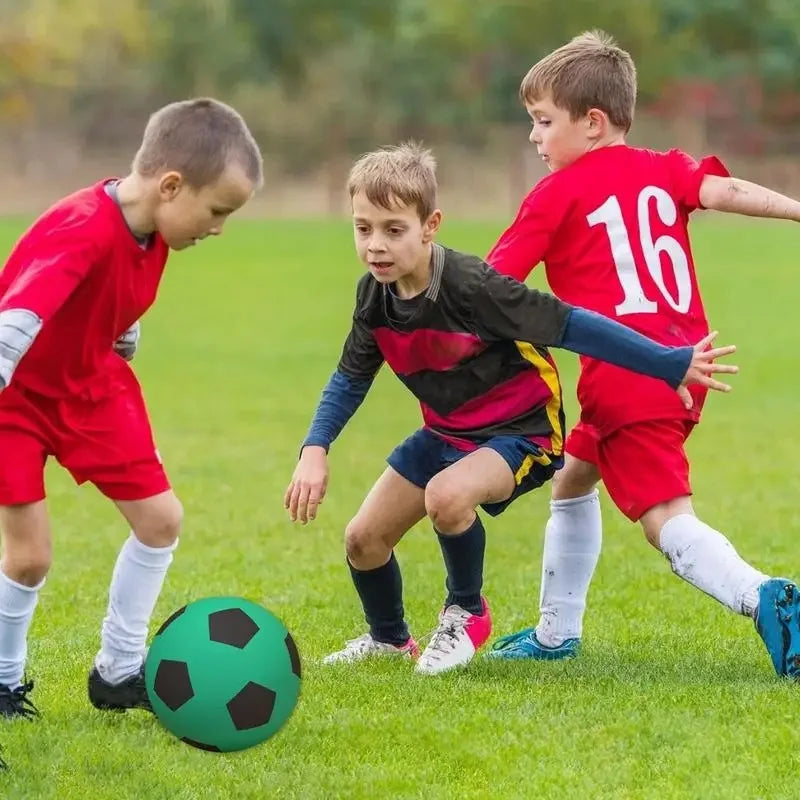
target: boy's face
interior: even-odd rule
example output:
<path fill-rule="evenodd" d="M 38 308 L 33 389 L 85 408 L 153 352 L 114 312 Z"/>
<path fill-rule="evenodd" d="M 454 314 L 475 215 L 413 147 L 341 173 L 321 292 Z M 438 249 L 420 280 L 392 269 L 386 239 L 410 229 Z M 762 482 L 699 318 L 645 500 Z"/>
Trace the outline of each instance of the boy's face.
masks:
<path fill-rule="evenodd" d="M 158 199 L 154 213 L 155 226 L 171 249 L 181 250 L 191 246 L 210 235 L 219 236 L 229 215 L 243 205 L 252 197 L 255 187 L 238 165 L 231 163 L 214 183 L 196 189 L 185 182 L 179 172 L 168 172 L 161 176 L 158 185 Z"/>
<path fill-rule="evenodd" d="M 382 283 L 392 283 L 426 266 L 430 256 L 428 246 L 435 236 L 441 220 L 440 210 L 435 210 L 425 222 L 421 221 L 416 207 L 396 202 L 390 210 L 376 205 L 369 200 L 364 192 L 357 192 L 352 199 L 355 244 L 358 255 L 375 279 Z"/>
<path fill-rule="evenodd" d="M 591 113 L 576 120 L 572 120 L 569 111 L 556 107 L 549 95 L 532 102 L 528 101 L 525 105 L 533 125 L 529 138 L 551 171 L 559 170 L 569 165 L 595 145 L 598 132 L 591 118 Z"/>

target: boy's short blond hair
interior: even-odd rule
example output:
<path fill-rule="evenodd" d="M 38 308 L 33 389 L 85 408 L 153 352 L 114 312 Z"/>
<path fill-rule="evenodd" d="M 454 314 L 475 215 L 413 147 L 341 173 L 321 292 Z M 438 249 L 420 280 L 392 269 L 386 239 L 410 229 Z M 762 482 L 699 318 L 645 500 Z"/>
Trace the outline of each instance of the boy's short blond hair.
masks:
<path fill-rule="evenodd" d="M 636 100 L 637 82 L 635 65 L 629 53 L 618 46 L 613 37 L 600 30 L 581 34 L 543 58 L 532 67 L 521 83 L 520 96 L 523 102 L 532 103 L 549 94 L 557 107 L 568 110 L 573 120 L 583 116 L 593 107 L 605 112 L 614 126 L 627 132 L 632 124 Z"/>
<path fill-rule="evenodd" d="M 189 185 L 198 188 L 214 183 L 231 163 L 237 164 L 257 189 L 263 182 L 263 163 L 259 148 L 241 115 L 230 106 L 211 98 L 199 98 L 168 104 L 151 115 L 145 129 L 142 143 L 134 158 L 132 169 L 142 176 L 151 177 L 164 170 L 174 170 L 180 173 Z"/>
<path fill-rule="evenodd" d="M 415 207 L 423 223 L 437 207 L 437 195 L 436 162 L 432 152 L 416 142 L 410 141 L 396 146 L 386 147 L 367 153 L 358 160 L 350 171 L 347 187 L 351 200 L 357 192 L 363 192 L 371 203 L 390 210 L 396 207 L 398 203 Z"/>

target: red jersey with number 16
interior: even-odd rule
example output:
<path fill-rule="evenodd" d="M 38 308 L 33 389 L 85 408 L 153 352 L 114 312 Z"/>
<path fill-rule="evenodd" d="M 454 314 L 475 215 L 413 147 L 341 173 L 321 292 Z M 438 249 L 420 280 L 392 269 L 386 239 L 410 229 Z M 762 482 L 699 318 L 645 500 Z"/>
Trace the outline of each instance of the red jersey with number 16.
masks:
<path fill-rule="evenodd" d="M 689 213 L 700 207 L 699 186 L 706 175 L 728 176 L 727 169 L 713 156 L 697 162 L 678 149 L 663 153 L 621 145 L 591 150 L 569 166 L 542 179 L 525 198 L 515 220 L 487 256 L 487 261 L 500 272 L 523 281 L 540 261 L 544 261 L 549 286 L 560 299 L 610 317 L 665 345 L 694 344 L 708 333 L 708 324 L 698 288 L 687 228 Z M 687 413 L 676 392 L 662 382 L 583 356 L 578 391 L 582 420 L 594 426 L 603 437 L 622 426 L 647 419 L 676 418 L 698 419 L 706 391 L 692 386 L 695 408 Z"/>

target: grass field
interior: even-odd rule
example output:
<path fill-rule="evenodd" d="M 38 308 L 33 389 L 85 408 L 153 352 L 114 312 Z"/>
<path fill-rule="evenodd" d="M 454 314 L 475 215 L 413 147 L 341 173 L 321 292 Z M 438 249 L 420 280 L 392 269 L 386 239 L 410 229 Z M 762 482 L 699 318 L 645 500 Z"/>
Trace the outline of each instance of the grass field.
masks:
<path fill-rule="evenodd" d="M 149 714 L 101 715 L 88 705 L 84 680 L 96 647 L 112 565 L 126 529 L 111 505 L 89 487 L 76 488 L 55 465 L 47 474 L 56 559 L 32 627 L 29 668 L 42 718 L 0 726 L 0 741 L 13 770 L 0 777 L 0 797 L 12 800 L 270 798 L 737 798 L 793 798 L 800 795 L 799 689 L 778 681 L 751 625 L 678 581 L 640 533 L 604 500 L 604 549 L 591 593 L 581 658 L 570 663 L 507 665 L 478 660 L 465 672 L 432 679 L 414 675 L 407 664 L 377 663 L 356 668 L 321 668 L 318 659 L 364 628 L 343 558 L 342 532 L 393 445 L 418 425 L 418 408 L 391 374 L 382 373 L 365 405 L 333 448 L 329 495 L 314 525 L 293 528 L 282 509 L 282 495 L 320 390 L 335 365 L 348 324 L 358 274 L 347 222 L 231 223 L 225 236 L 172 259 L 157 305 L 146 318 L 136 367 L 146 390 L 162 454 L 187 512 L 184 535 L 156 613 L 154 628 L 177 607 L 201 595 L 240 594 L 264 604 L 285 620 L 305 660 L 302 698 L 288 726 L 268 744 L 236 755 L 199 752 L 170 737 Z M 798 500 L 797 362 L 798 229 L 788 225 L 709 219 L 694 222 L 695 249 L 708 312 L 724 343 L 736 342 L 741 373 L 730 396 L 710 398 L 703 424 L 689 444 L 699 513 L 733 540 L 742 554 L 769 573 L 800 575 Z M 536 619 L 542 535 L 549 494 L 530 494 L 487 525 L 486 592 L 492 603 L 496 633 L 509 632 Z M 400 546 L 409 621 L 419 637 L 433 628 L 442 597 L 442 561 L 430 528 L 420 524 Z M 502 226 L 447 223 L 441 241 L 483 254 Z M 570 421 L 575 420 L 573 355 L 559 353 Z M 0 224 L 0 249 L 4 252 L 21 229 L 21 222 Z"/>

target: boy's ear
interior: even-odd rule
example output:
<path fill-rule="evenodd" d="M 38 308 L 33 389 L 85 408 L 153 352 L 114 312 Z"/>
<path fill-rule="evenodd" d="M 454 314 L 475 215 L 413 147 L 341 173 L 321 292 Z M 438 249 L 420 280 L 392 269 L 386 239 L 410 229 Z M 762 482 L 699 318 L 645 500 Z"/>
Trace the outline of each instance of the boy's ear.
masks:
<path fill-rule="evenodd" d="M 159 178 L 158 187 L 160 196 L 162 200 L 168 201 L 174 198 L 185 184 L 184 180 L 181 173 L 173 170 L 166 172 Z"/>
<path fill-rule="evenodd" d="M 586 115 L 587 131 L 589 138 L 600 138 L 607 133 L 610 125 L 610 121 L 607 114 L 602 110 L 595 108 L 590 108 Z"/>
<path fill-rule="evenodd" d="M 438 232 L 442 219 L 442 213 L 440 209 L 435 209 L 425 222 L 423 226 L 423 239 L 425 243 L 433 240 Z"/>

